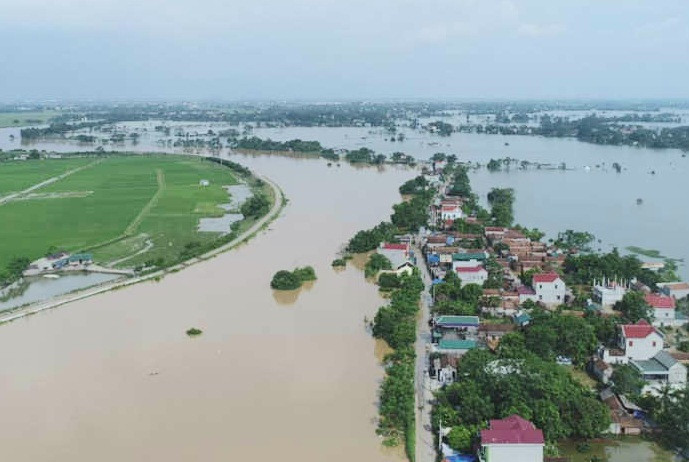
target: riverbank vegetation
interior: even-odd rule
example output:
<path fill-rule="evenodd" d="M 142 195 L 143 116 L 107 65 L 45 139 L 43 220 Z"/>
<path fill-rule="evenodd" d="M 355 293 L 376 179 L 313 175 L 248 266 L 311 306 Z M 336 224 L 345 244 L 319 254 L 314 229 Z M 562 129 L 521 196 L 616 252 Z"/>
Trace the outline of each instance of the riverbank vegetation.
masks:
<path fill-rule="evenodd" d="M 496 226 L 504 227 L 508 227 L 512 225 L 514 219 L 513 208 L 513 204 L 515 199 L 514 194 L 514 190 L 510 188 L 494 188 L 487 194 L 488 201 L 491 206 L 491 223 Z"/>
<path fill-rule="evenodd" d="M 424 285 L 417 271 L 410 275 L 403 275 L 398 280 L 399 287 L 392 289 L 389 304 L 378 309 L 373 324 L 373 336 L 382 339 L 395 351 L 384 358 L 386 374 L 381 385 L 380 392 L 378 433 L 385 437 L 385 445 L 396 445 L 404 442 L 406 454 L 410 461 L 415 461 L 414 363 L 415 365 L 415 355 L 413 347 L 416 340 L 416 318 L 419 308 L 419 298 L 424 289 Z"/>
<path fill-rule="evenodd" d="M 384 270 L 388 270 L 392 269 L 392 265 L 389 259 L 383 255 L 375 253 L 370 256 L 365 265 L 365 275 L 367 278 L 376 276 L 380 271 Z"/>
<path fill-rule="evenodd" d="M 275 273 L 270 284 L 271 288 L 278 290 L 295 290 L 301 287 L 304 282 L 317 280 L 314 268 L 310 266 L 306 266 L 304 267 L 296 267 L 293 271 L 281 270 Z"/>
<path fill-rule="evenodd" d="M 231 148 L 240 150 L 261 151 L 288 153 L 295 153 L 320 157 L 333 161 L 340 161 L 340 156 L 331 149 L 326 149 L 317 141 L 305 141 L 298 139 L 282 142 L 265 139 L 253 136 L 254 137 L 245 137 L 238 139 L 229 138 L 228 144 Z"/>

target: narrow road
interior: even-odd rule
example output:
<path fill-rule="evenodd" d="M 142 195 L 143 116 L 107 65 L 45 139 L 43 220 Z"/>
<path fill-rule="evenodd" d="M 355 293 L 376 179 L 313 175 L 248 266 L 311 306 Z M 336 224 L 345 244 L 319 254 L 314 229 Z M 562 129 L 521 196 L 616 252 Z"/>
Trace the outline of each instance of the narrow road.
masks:
<path fill-rule="evenodd" d="M 429 293 L 432 283 L 432 279 L 422 258 L 422 253 L 417 246 L 413 250 L 419 261 L 418 266 L 426 289 L 421 298 L 421 312 L 417 328 L 417 340 L 415 345 L 416 359 L 416 402 L 417 406 L 416 419 L 416 462 L 435 462 L 436 456 L 434 437 L 431 426 L 431 401 L 433 397 L 430 389 L 429 364 L 429 356 L 428 349 L 431 343 L 431 333 L 429 325 L 431 297 Z"/>
<path fill-rule="evenodd" d="M 162 169 L 156 169 L 156 179 L 158 188 L 152 197 L 142 209 L 132 222 L 128 225 L 123 234 L 123 236 L 132 236 L 138 227 L 151 210 L 157 203 L 164 191 L 166 186 L 165 177 Z"/>
<path fill-rule="evenodd" d="M 113 282 L 57 297 L 52 299 L 0 314 L 0 324 L 13 321 L 17 319 L 100 294 L 105 292 L 161 277 L 170 272 L 174 272 L 218 255 L 234 247 L 262 229 L 264 225 L 275 219 L 282 208 L 284 196 L 279 187 L 271 180 L 266 177 L 256 174 L 256 176 L 266 182 L 273 190 L 275 201 L 269 212 L 236 238 L 222 246 L 200 256 L 174 266 L 143 276 Z"/>
<path fill-rule="evenodd" d="M 0 206 L 13 200 L 56 182 L 61 180 L 71 175 L 87 168 L 89 168 L 102 161 L 103 160 L 97 160 L 85 165 L 65 172 L 57 176 L 47 179 L 26 189 L 0 198 Z"/>

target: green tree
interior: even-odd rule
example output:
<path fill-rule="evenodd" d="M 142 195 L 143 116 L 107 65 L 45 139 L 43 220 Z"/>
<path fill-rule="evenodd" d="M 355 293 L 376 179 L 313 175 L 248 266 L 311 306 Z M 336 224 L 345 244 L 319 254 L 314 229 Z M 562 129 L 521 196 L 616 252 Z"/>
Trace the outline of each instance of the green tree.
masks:
<path fill-rule="evenodd" d="M 450 447 L 457 451 L 465 453 L 470 453 L 473 448 L 473 444 L 477 437 L 478 429 L 474 426 L 457 425 L 457 426 L 452 427 L 446 438 Z"/>
<path fill-rule="evenodd" d="M 643 293 L 638 291 L 629 291 L 624 295 L 622 300 L 616 303 L 614 307 L 616 310 L 621 311 L 625 318 L 631 323 L 635 323 L 641 319 L 652 320 L 652 311 L 646 302 Z"/>
<path fill-rule="evenodd" d="M 616 366 L 613 372 L 611 379 L 614 385 L 613 386 L 615 392 L 621 394 L 636 396 L 640 393 L 645 383 L 639 371 L 634 367 L 626 364 Z"/>
<path fill-rule="evenodd" d="M 292 290 L 297 289 L 301 286 L 302 282 L 298 276 L 293 273 L 289 271 L 283 270 L 279 270 L 273 277 L 271 281 L 271 288 L 278 290 Z"/>

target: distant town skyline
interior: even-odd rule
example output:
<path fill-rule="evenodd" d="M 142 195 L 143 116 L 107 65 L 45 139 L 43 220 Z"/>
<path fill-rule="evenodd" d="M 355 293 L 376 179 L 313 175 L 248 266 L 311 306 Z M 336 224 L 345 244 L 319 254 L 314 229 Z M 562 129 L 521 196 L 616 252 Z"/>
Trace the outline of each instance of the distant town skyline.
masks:
<path fill-rule="evenodd" d="M 0 0 L 0 101 L 60 99 L 65 100 L 369 100 L 404 99 L 464 100 L 549 99 L 689 99 L 686 77 L 689 73 L 689 8 L 684 0 L 658 2 L 630 0 L 595 1 L 393 0 L 335 2 L 331 0 L 257 0 L 250 2 L 159 0 L 23 0 L 19 2 Z"/>

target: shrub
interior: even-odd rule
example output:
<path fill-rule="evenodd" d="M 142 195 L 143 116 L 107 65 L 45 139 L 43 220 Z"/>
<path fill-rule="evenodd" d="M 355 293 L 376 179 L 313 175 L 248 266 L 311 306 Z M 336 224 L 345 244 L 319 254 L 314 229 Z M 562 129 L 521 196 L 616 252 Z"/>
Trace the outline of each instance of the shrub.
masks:
<path fill-rule="evenodd" d="M 298 276 L 291 272 L 286 270 L 279 270 L 273 277 L 270 284 L 272 289 L 281 290 L 291 290 L 298 289 L 301 285 L 301 281 Z"/>

